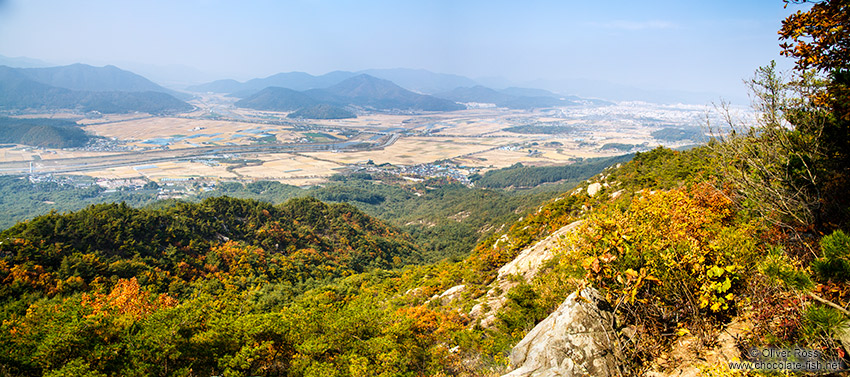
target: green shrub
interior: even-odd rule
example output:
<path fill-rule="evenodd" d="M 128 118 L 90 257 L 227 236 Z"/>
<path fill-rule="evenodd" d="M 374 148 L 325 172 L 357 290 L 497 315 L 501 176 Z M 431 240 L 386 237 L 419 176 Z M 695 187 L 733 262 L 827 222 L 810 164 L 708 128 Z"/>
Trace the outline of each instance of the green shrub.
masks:
<path fill-rule="evenodd" d="M 831 343 L 836 331 L 846 324 L 847 319 L 843 313 L 831 307 L 820 305 L 811 305 L 806 310 L 803 317 L 802 338 L 813 344 L 825 342 Z"/>
<path fill-rule="evenodd" d="M 759 271 L 766 276 L 776 281 L 782 282 L 785 286 L 791 289 L 804 291 L 813 288 L 814 284 L 809 276 L 806 272 L 795 266 L 794 262 L 779 246 L 770 250 L 768 254 L 759 266 Z"/>
<path fill-rule="evenodd" d="M 830 281 L 837 282 L 845 282 L 850 280 L 850 238 L 843 231 L 839 230 L 829 235 L 822 238 L 820 242 L 821 250 L 823 256 L 812 263 L 812 267 L 820 282 L 826 282 Z"/>

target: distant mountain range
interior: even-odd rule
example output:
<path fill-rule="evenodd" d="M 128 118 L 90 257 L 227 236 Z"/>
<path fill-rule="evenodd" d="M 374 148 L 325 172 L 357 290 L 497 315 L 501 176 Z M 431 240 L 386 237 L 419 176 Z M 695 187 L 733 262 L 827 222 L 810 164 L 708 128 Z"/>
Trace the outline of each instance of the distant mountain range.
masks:
<path fill-rule="evenodd" d="M 504 107 L 514 109 L 526 109 L 541 108 L 561 106 L 573 106 L 587 103 L 580 98 L 572 96 L 566 98 L 562 98 L 553 93 L 544 90 L 534 89 L 512 88 L 500 91 L 478 85 L 471 87 L 460 87 L 446 92 L 434 94 L 435 97 L 442 98 L 458 102 L 467 103 L 487 103 L 494 104 L 499 107 Z"/>
<path fill-rule="evenodd" d="M 576 79 L 542 79 L 530 81 L 513 81 L 498 77 L 482 77 L 472 78 L 451 74 L 436 73 L 421 69 L 396 68 L 392 69 L 371 69 L 354 72 L 336 71 L 319 76 L 315 76 L 302 72 L 279 73 L 265 78 L 257 78 L 243 82 L 230 79 L 214 81 L 197 85 L 185 86 L 217 76 L 184 66 L 155 66 L 123 61 L 119 66 L 130 67 L 134 71 L 175 88 L 185 88 L 192 92 L 210 92 L 228 94 L 240 98 L 245 98 L 271 86 L 288 88 L 299 91 L 329 87 L 349 78 L 363 74 L 391 81 L 408 90 L 423 94 L 445 94 L 459 88 L 482 86 L 493 88 L 502 93 L 523 97 L 543 97 L 550 96 L 572 100 L 571 96 L 578 96 L 584 99 L 593 98 L 614 101 L 643 101 L 661 103 L 684 103 L 703 104 L 720 99 L 721 94 L 694 91 L 655 89 L 637 87 L 600 80 Z M 24 57 L 7 57 L 0 54 L 0 65 L 25 68 L 48 67 L 53 64 L 41 60 Z M 750 102 L 743 93 L 728 93 L 722 98 L 741 103 Z M 166 90 L 170 95 L 186 100 L 185 94 Z M 163 87 L 150 90 L 163 92 Z M 541 88 L 537 89 L 525 89 L 516 87 Z M 59 87 L 66 86 L 47 83 Z M 136 91 L 127 89 L 117 90 Z"/>
<path fill-rule="evenodd" d="M 20 68 L 26 68 L 47 67 L 56 65 L 41 60 L 25 57 L 9 57 L 0 55 L 0 65 L 5 66 Z"/>
<path fill-rule="evenodd" d="M 38 68 L 27 68 L 19 69 L 20 73 L 35 81 L 49 85 L 73 90 L 90 91 L 161 92 L 177 97 L 191 98 L 191 96 L 184 93 L 180 93 L 163 87 L 137 74 L 109 65 L 102 67 L 96 67 L 79 63 L 65 66 Z"/>
<path fill-rule="evenodd" d="M 66 66 L 43 68 L 13 68 L 0 65 L 0 109 L 9 110 L 36 109 L 40 110 L 69 109 L 84 111 L 98 111 L 104 113 L 120 113 L 137 111 L 156 114 L 191 110 L 192 106 L 176 98 L 178 93 L 162 87 L 138 75 L 112 66 L 96 67 L 80 64 Z"/>
<path fill-rule="evenodd" d="M 449 111 L 465 109 L 465 107 L 450 100 L 414 93 L 399 86 L 390 81 L 364 74 L 360 74 L 344 80 L 326 88 L 301 91 L 279 87 L 268 87 L 237 102 L 235 106 L 272 111 L 295 111 L 309 108 L 311 111 L 300 112 L 304 118 L 326 118 L 332 114 L 336 118 L 348 115 L 341 111 L 346 107 L 356 107 L 380 111 L 393 110 L 438 111 Z"/>
<path fill-rule="evenodd" d="M 474 80 L 461 76 L 456 75 L 435 73 L 429 71 L 399 68 L 397 69 L 373 69 L 356 72 L 336 71 L 319 76 L 315 76 L 302 72 L 279 73 L 265 78 L 252 79 L 243 83 L 228 79 L 188 87 L 187 90 L 195 92 L 209 92 L 230 94 L 242 98 L 249 96 L 267 87 L 282 87 L 300 91 L 330 87 L 347 79 L 363 74 L 390 81 L 408 90 L 420 93 L 429 94 L 448 91 L 458 87 L 478 85 Z"/>
<path fill-rule="evenodd" d="M 511 87 L 500 90 L 491 89 L 477 84 L 475 80 L 457 75 L 435 73 L 424 70 L 400 69 L 374 69 L 357 72 L 336 71 L 323 75 L 315 76 L 302 72 L 279 73 L 265 78 L 254 79 L 244 82 L 229 79 L 188 87 L 188 91 L 221 93 L 244 99 L 236 105 L 264 110 L 291 111 L 307 105 L 315 105 L 312 100 L 339 105 L 347 105 L 347 101 L 338 99 L 321 92 L 308 92 L 312 90 L 330 87 L 352 78 L 364 75 L 390 82 L 396 86 L 396 95 L 401 88 L 414 93 L 428 94 L 434 97 L 460 103 L 486 103 L 513 109 L 527 109 L 584 104 L 603 105 L 609 103 L 605 101 L 584 99 L 574 96 L 564 96 L 542 89 Z M 386 92 L 379 104 L 363 104 L 363 95 L 358 105 L 387 109 L 388 96 Z M 411 106 L 408 99 L 403 108 L 423 109 L 420 106 Z M 279 90 L 283 88 L 302 93 L 298 94 Z M 435 107 L 445 108 L 444 104 Z M 265 90 L 272 87 L 279 89 Z"/>
<path fill-rule="evenodd" d="M 336 71 L 319 76 L 315 76 L 301 72 L 296 72 L 280 73 L 264 78 L 253 79 L 242 83 L 235 80 L 218 80 L 210 83 L 187 87 L 187 90 L 195 92 L 208 92 L 232 94 L 233 96 L 243 98 L 250 96 L 268 87 L 279 87 L 286 88 L 298 91 L 329 87 L 349 78 L 356 76 L 356 74 L 351 72 Z"/>

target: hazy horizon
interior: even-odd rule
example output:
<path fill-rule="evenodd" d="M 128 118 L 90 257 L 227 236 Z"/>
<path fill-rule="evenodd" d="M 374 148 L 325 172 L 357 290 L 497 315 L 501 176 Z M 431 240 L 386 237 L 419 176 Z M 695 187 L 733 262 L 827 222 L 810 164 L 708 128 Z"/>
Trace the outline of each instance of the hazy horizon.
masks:
<path fill-rule="evenodd" d="M 317 75 L 337 70 L 358 71 L 367 69 L 406 68 L 466 76 L 475 79 L 491 76 L 514 83 L 569 79 L 598 80 L 641 88 L 713 93 L 738 98 L 746 91 L 741 81 L 774 58 L 782 68 L 791 64 L 779 55 L 777 33 L 783 18 L 801 7 L 792 5 L 785 9 L 781 0 L 761 0 L 744 3 L 725 0 L 701 3 L 666 1 L 590 3 L 469 1 L 461 3 L 442 1 L 395 2 L 377 1 L 352 2 L 309 0 L 279 3 L 268 1 L 235 3 L 213 0 L 131 3 L 88 0 L 74 2 L 5 0 L 0 2 L 0 55 L 40 59 L 55 64 L 85 63 L 95 65 L 110 64 L 132 70 L 144 67 L 186 72 L 181 76 L 190 82 L 230 78 L 242 81 L 296 70 Z"/>

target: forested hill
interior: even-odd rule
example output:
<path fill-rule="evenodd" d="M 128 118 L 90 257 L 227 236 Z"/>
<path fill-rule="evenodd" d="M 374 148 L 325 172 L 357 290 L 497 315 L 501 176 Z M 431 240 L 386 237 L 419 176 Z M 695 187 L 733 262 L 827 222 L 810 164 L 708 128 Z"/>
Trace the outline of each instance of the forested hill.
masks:
<path fill-rule="evenodd" d="M 317 281 L 343 276 L 373 268 L 391 268 L 419 260 L 416 250 L 403 234 L 347 204 L 326 204 L 311 198 L 291 200 L 279 206 L 256 201 L 218 197 L 195 204 L 181 203 L 165 209 L 134 209 L 123 204 L 94 205 L 78 212 L 44 215 L 16 225 L 0 234 L 0 281 L 4 282 L 1 296 L 6 303 L 32 295 L 47 296 L 85 292 L 123 278 L 138 277 L 140 283 L 160 292 L 180 293 L 176 288 L 205 278 L 285 284 L 293 291 Z"/>
<path fill-rule="evenodd" d="M 76 122 L 59 119 L 27 118 L 18 118 L 0 117 L 0 143 L 11 143 L 42 147 L 60 148 L 71 147 L 79 147 L 85 145 L 89 139 L 88 135 L 82 130 Z"/>

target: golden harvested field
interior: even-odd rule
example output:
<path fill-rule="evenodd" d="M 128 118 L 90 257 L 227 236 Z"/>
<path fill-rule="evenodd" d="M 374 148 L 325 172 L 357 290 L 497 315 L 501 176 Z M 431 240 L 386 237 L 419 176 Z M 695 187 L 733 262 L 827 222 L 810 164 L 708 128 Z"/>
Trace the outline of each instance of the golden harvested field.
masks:
<path fill-rule="evenodd" d="M 344 168 L 343 164 L 319 160 L 306 156 L 291 154 L 282 154 L 269 154 L 259 155 L 255 158 L 263 160 L 262 165 L 256 166 L 251 166 L 235 169 L 234 171 L 243 177 L 250 178 L 272 180 L 278 180 L 285 183 L 289 180 L 294 179 L 317 178 L 326 177 L 337 173 L 339 169 Z"/>
<path fill-rule="evenodd" d="M 153 147 L 157 144 L 144 143 L 145 140 L 190 137 L 184 140 L 176 140 L 168 147 L 175 148 L 187 148 L 205 144 L 222 145 L 226 143 L 247 144 L 251 142 L 249 138 L 262 134 L 274 134 L 279 142 L 295 141 L 301 135 L 288 129 L 284 126 L 225 121 L 191 119 L 167 117 L 163 118 L 155 118 L 139 119 L 115 123 L 91 125 L 85 129 L 99 136 L 115 138 L 122 140 L 134 140 L 130 145 L 141 147 Z"/>
<path fill-rule="evenodd" d="M 132 167 L 118 167 L 116 168 L 110 168 L 102 170 L 94 171 L 86 171 L 79 174 L 97 178 L 112 179 L 125 179 L 143 177 L 145 176 L 141 174 Z"/>
<path fill-rule="evenodd" d="M 228 172 L 225 165 L 213 166 L 209 166 L 203 163 L 187 161 L 175 161 L 171 162 L 163 162 L 152 164 L 127 167 L 108 168 L 103 170 L 91 171 L 82 173 L 89 176 L 114 179 L 122 179 L 140 177 L 144 177 L 153 181 L 160 182 L 164 178 L 170 179 L 195 178 L 215 179 L 220 178 L 226 179 L 231 178 L 237 178 L 238 175 Z"/>
<path fill-rule="evenodd" d="M 365 162 L 371 159 L 375 164 L 390 163 L 396 165 L 413 165 L 427 163 L 438 160 L 457 157 L 472 153 L 480 152 L 494 147 L 493 145 L 469 142 L 469 139 L 455 138 L 443 138 L 412 137 L 408 138 L 402 138 L 392 145 L 382 150 L 337 153 L 329 152 L 320 152 L 304 153 L 307 155 L 344 164 L 349 164 Z"/>
<path fill-rule="evenodd" d="M 319 160 L 310 157 L 286 153 L 241 156 L 242 158 L 252 160 L 262 160 L 261 164 L 251 164 L 228 171 L 228 166 L 234 165 L 224 163 L 216 165 L 191 161 L 182 161 L 166 162 L 128 167 L 121 167 L 87 172 L 83 173 L 90 176 L 112 179 L 121 179 L 143 177 L 153 181 L 160 182 L 171 179 L 183 179 L 188 178 L 205 179 L 276 180 L 288 184 L 299 185 L 303 182 L 321 180 L 335 173 L 345 165 Z"/>
<path fill-rule="evenodd" d="M 138 119 L 151 117 L 151 115 L 145 114 L 105 114 L 98 118 L 87 118 L 79 120 L 77 122 L 84 125 L 101 123 L 110 122 L 115 122 L 128 121 Z"/>

